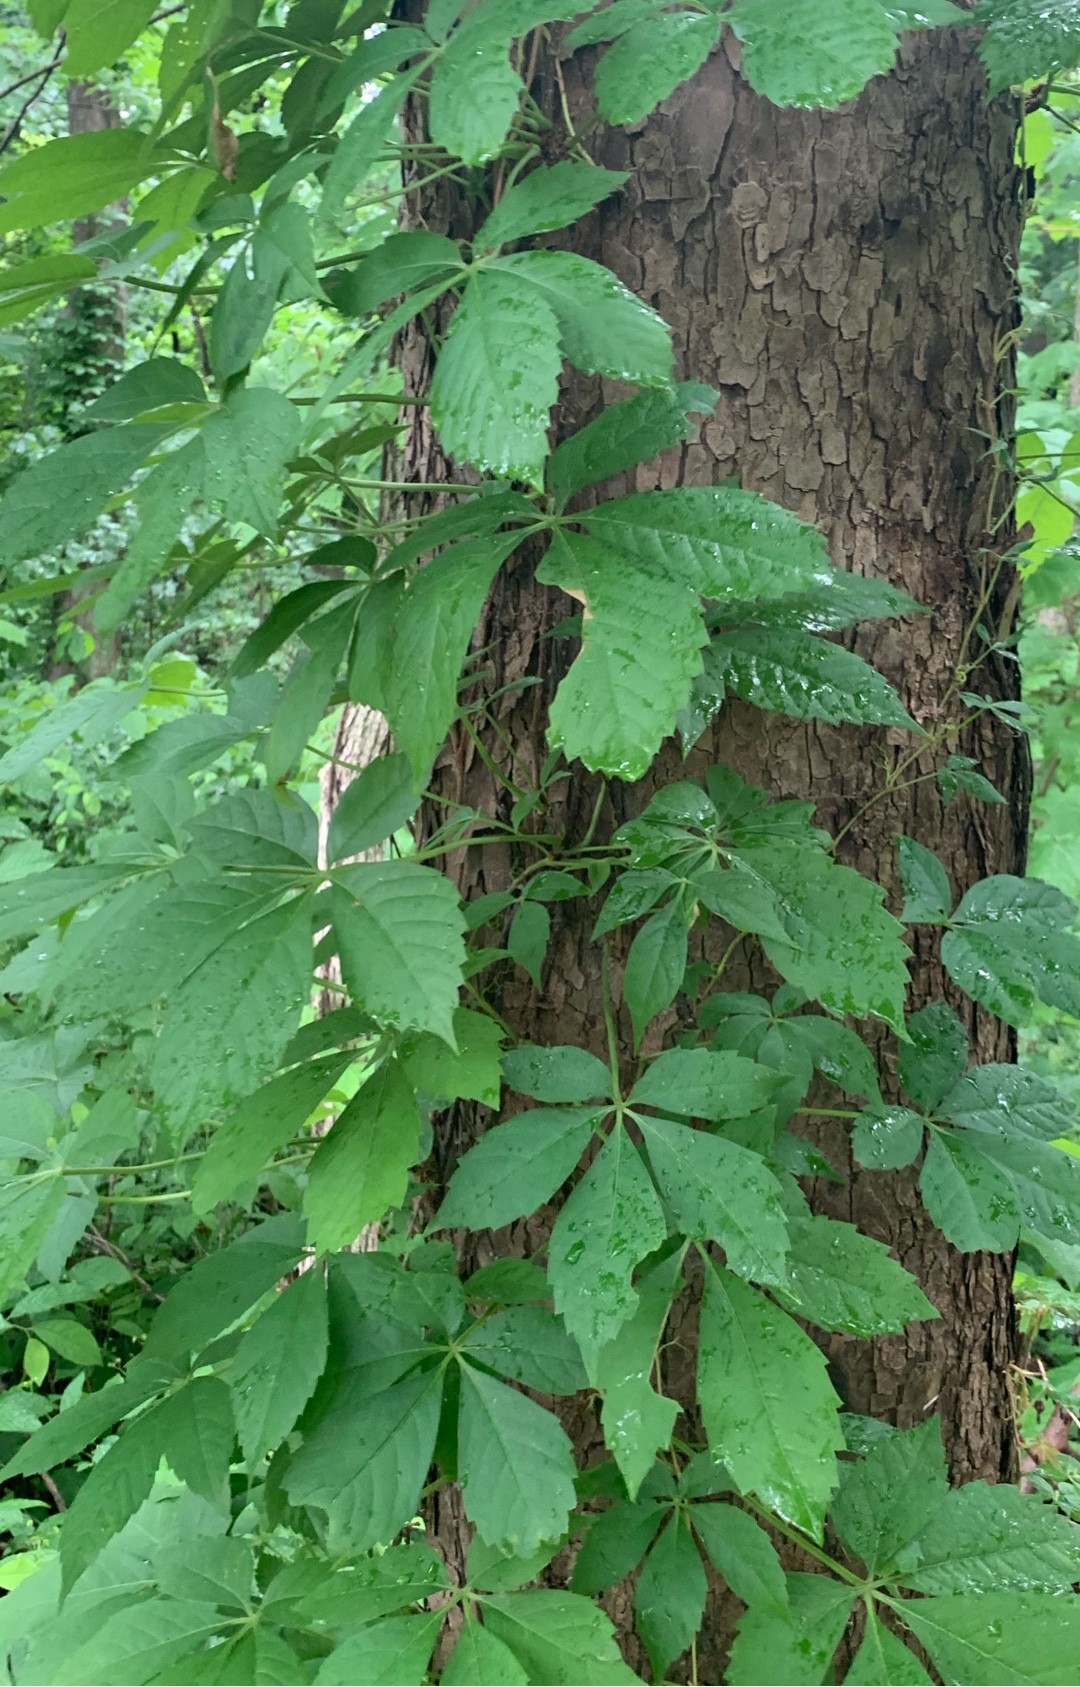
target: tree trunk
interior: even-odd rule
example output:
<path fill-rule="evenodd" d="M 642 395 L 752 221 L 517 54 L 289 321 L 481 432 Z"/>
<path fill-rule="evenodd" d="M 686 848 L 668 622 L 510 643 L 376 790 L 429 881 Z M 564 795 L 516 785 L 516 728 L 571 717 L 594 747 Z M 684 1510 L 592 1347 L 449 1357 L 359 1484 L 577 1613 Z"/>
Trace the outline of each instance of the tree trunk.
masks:
<path fill-rule="evenodd" d="M 574 247 L 608 265 L 672 324 L 681 375 L 719 387 L 721 401 L 696 440 L 633 478 L 635 488 L 719 483 L 734 476 L 821 527 L 838 567 L 891 579 L 933 610 L 926 618 L 874 624 L 855 644 L 895 684 L 913 716 L 931 731 L 959 715 L 958 689 L 1015 696 L 1016 668 L 992 655 L 959 686 L 956 671 L 981 656 L 975 620 L 1007 634 L 1015 603 L 1003 515 L 1012 489 L 995 446 L 1011 429 L 1013 275 L 1021 218 L 1013 154 L 1016 109 L 1009 96 L 989 104 L 975 46 L 961 34 L 938 32 L 906 43 L 896 69 L 841 112 L 778 110 L 743 82 L 731 42 L 640 127 L 589 134 L 595 161 L 632 172 L 624 192 L 574 229 Z M 896 890 L 894 833 L 908 832 L 947 863 L 957 895 L 985 874 L 1022 870 L 1029 778 L 1024 742 L 988 713 L 960 744 L 1008 799 L 1002 807 L 942 798 L 931 772 L 945 759 L 940 746 L 897 773 L 918 743 L 902 731 L 795 723 L 730 704 L 686 761 L 668 744 L 645 780 L 608 789 L 598 836 L 641 810 L 657 786 L 723 761 L 776 796 L 812 798 L 847 862 Z M 881 1341 L 822 1338 L 846 1407 L 908 1426 L 939 1410 L 954 1480 L 1009 1478 L 1016 1471 L 1009 1374 L 1015 1339 L 1008 1257 L 957 1254 L 933 1227 L 919 1201 L 915 1172 L 870 1173 L 852 1165 L 845 1125 L 824 1119 L 815 1139 L 847 1181 L 810 1188 L 814 1210 L 851 1221 L 886 1243 L 923 1284 L 942 1318 Z M 573 651 L 546 636 L 572 606 L 533 580 L 533 559 L 523 555 L 502 570 L 477 636 L 499 735 L 486 740 L 491 757 L 521 784 L 534 784 L 545 755 L 546 707 Z M 589 936 L 596 910 L 575 901 L 554 905 L 552 938 L 539 993 L 519 970 L 499 978 L 496 1007 L 522 1039 L 605 1049 L 598 956 Z M 956 993 L 943 974 L 933 934 L 916 934 L 911 1007 L 945 995 L 968 1021 L 976 1059 L 1013 1059 L 1012 1035 Z M 445 797 L 499 815 L 510 801 L 464 736 L 454 738 L 435 775 Z M 509 848 L 467 850 L 448 864 L 466 899 L 506 888 L 516 867 Z M 576 769 L 549 807 L 544 829 L 580 839 L 596 803 L 600 782 Z M 443 1117 L 428 1175 L 441 1182 L 491 1115 L 465 1107 Z M 450 475 L 421 410 L 406 448 L 405 474 L 430 482 Z M 470 1261 L 535 1250 L 546 1228 L 540 1220 L 468 1242 Z M 596 383 L 569 382 L 557 426 L 577 425 L 597 405 Z M 430 350 L 417 334 L 404 345 L 406 391 L 424 393 Z M 424 224 L 463 233 L 464 204 L 444 198 L 423 205 Z M 576 120 L 588 111 L 580 64 L 561 65 L 567 107 Z M 719 1680 L 720 1632 L 698 1652 L 701 1679 Z M 583 1461 L 598 1438 L 588 1406 L 572 1422 Z M 534 93 L 550 111 L 554 66 L 541 53 Z M 715 960 L 728 935 L 715 923 L 693 939 Z M 886 1087 L 895 1068 L 895 1039 L 878 1038 Z M 878 796 L 891 771 L 896 790 Z"/>

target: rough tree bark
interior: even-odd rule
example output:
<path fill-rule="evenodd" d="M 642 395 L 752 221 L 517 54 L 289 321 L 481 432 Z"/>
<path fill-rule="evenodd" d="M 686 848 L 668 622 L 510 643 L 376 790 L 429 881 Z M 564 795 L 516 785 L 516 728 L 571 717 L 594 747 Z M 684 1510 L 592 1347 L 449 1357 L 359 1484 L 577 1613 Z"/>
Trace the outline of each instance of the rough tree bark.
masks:
<path fill-rule="evenodd" d="M 889 578 L 931 608 L 930 617 L 877 624 L 857 637 L 857 648 L 894 682 L 915 718 L 931 730 L 956 711 L 953 674 L 972 649 L 970 626 L 988 596 L 988 618 L 1005 632 L 1016 603 L 1008 566 L 995 571 L 1010 530 L 1000 522 L 1010 490 L 993 443 L 1009 433 L 1015 255 L 1021 218 L 1013 156 L 1016 110 L 1009 96 L 989 104 L 974 44 L 946 31 L 905 44 L 897 68 L 839 113 L 779 110 L 749 90 L 730 43 L 638 129 L 589 135 L 596 162 L 632 172 L 625 191 L 572 232 L 573 246 L 607 264 L 672 324 L 680 375 L 712 383 L 722 396 L 696 442 L 636 475 L 634 486 L 716 483 L 734 476 L 820 526 L 838 567 Z M 845 1126 L 824 1120 L 816 1139 L 847 1182 L 809 1189 L 815 1210 L 852 1221 L 887 1244 L 924 1285 L 942 1319 L 877 1342 L 824 1338 L 835 1381 L 848 1407 L 908 1426 L 939 1410 L 955 1481 L 1008 1478 L 1016 1470 L 1009 1378 L 1015 1338 L 1008 1257 L 957 1254 L 932 1226 L 919 1201 L 915 1173 L 873 1173 L 852 1166 Z M 685 763 L 672 745 L 638 786 L 612 785 L 604 804 L 605 827 L 641 811 L 656 786 L 723 760 L 775 795 L 812 797 L 822 824 L 844 834 L 841 857 L 896 890 L 894 833 L 906 831 L 942 855 L 958 893 L 988 873 L 1022 870 L 1029 782 L 1025 746 L 988 714 L 961 744 L 1008 799 L 1000 808 L 958 800 L 946 808 L 932 777 L 874 801 L 887 771 L 914 748 L 908 734 L 795 723 L 730 706 Z M 501 737 L 489 739 L 490 753 L 522 783 L 533 781 L 544 758 L 546 706 L 573 650 L 545 636 L 568 612 L 568 600 L 532 582 L 532 559 L 523 557 L 502 570 L 478 635 Z M 557 903 L 542 992 L 517 972 L 496 979 L 497 1009 L 523 1038 L 604 1048 L 597 955 L 588 941 L 594 910 Z M 912 1007 L 944 994 L 961 1010 L 980 1060 L 1013 1058 L 1011 1035 L 951 989 L 933 940 L 914 942 Z M 446 797 L 495 813 L 507 803 L 482 760 L 457 738 L 435 774 Z M 505 887 L 515 865 L 506 849 L 470 850 L 448 864 L 467 899 Z M 465 1108 L 443 1118 L 429 1175 L 442 1179 L 491 1115 Z M 544 824 L 572 839 L 584 832 L 599 786 L 578 768 Z M 406 473 L 426 482 L 452 476 L 420 411 L 406 447 Z M 468 1243 L 473 1258 L 530 1250 L 544 1235 L 543 1220 Z M 564 431 L 596 408 L 596 384 L 569 382 L 557 424 Z M 1015 696 L 1015 669 L 993 657 L 970 679 L 973 690 Z M 442 197 L 421 207 L 426 225 L 468 233 L 464 204 Z M 429 348 L 415 336 L 403 347 L 407 391 L 423 393 L 429 372 Z M 561 64 L 567 107 L 577 120 L 589 107 L 581 64 Z M 553 112 L 554 61 L 539 53 L 535 94 Z M 586 1458 L 596 1431 L 585 1416 L 572 1424 Z M 727 934 L 715 924 L 697 942 L 715 957 Z M 895 1069 L 895 1040 L 879 1038 L 885 1081 Z M 698 1658 L 703 1679 L 720 1679 L 707 1647 Z M 908 778 L 940 765 L 942 751 L 922 757 Z M 542 682 L 525 690 L 504 689 L 527 675 Z"/>

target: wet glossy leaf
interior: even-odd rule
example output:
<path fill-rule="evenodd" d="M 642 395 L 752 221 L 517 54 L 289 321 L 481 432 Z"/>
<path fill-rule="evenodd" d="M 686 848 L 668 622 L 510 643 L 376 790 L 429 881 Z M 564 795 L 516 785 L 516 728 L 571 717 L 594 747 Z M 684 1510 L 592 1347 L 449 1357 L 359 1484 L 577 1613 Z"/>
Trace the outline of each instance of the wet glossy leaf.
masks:
<path fill-rule="evenodd" d="M 738 1118 L 767 1106 L 775 1096 L 779 1087 L 775 1074 L 767 1068 L 733 1054 L 702 1049 L 679 1049 L 661 1053 L 650 1065 L 634 1087 L 630 1099 L 631 1104 L 643 1104 L 671 1113 L 714 1120 Z"/>
<path fill-rule="evenodd" d="M 739 1622 L 729 1661 L 728 1680 L 735 1687 L 773 1678 L 797 1687 L 816 1687 L 830 1679 L 830 1666 L 856 1597 L 851 1587 L 827 1575 L 794 1573 L 787 1576 L 788 1608 L 786 1614 L 772 1606 L 751 1606 Z"/>
<path fill-rule="evenodd" d="M 564 161 L 551 166 L 541 166 L 517 181 L 503 193 L 497 205 L 478 231 L 473 244 L 477 251 L 493 249 L 532 235 L 562 227 L 581 218 L 598 203 L 612 194 L 627 180 L 626 172 L 606 170 L 593 165 L 570 161 Z"/>
<path fill-rule="evenodd" d="M 577 1102 L 611 1097 L 612 1081 L 609 1066 L 584 1049 L 561 1045 L 551 1046 L 524 1044 L 503 1056 L 503 1069 L 507 1082 L 520 1093 L 544 1102 Z"/>
<path fill-rule="evenodd" d="M 560 1211 L 549 1244 L 549 1274 L 557 1309 L 580 1344 L 587 1366 L 633 1314 L 639 1301 L 630 1279 L 636 1266 L 665 1239 L 668 1230 L 651 1179 L 634 1144 L 621 1126 L 612 1132 L 596 1159 Z"/>
<path fill-rule="evenodd" d="M 701 1623 L 704 1612 L 707 1588 L 705 1571 L 693 1536 L 679 1515 L 675 1514 L 656 1540 L 637 1579 L 635 1590 L 635 1622 L 649 1655 L 655 1678 L 662 1679 L 668 1672 L 669 1666 L 689 1647 Z"/>
<path fill-rule="evenodd" d="M 635 1040 L 638 1045 L 649 1023 L 671 1003 L 681 987 L 686 969 L 688 936 L 686 916 L 677 902 L 672 902 L 649 918 L 635 936 L 628 955 L 623 981 L 624 998 L 634 1024 Z"/>
<path fill-rule="evenodd" d="M 536 485 L 542 484 L 550 410 L 556 399 L 562 356 L 558 318 L 545 296 L 508 272 L 487 269 L 474 276 L 453 318 L 438 361 L 430 392 L 431 413 L 447 451 L 461 462 Z"/>
<path fill-rule="evenodd" d="M 991 1486 L 976 1480 L 950 1493 L 941 1508 L 914 1540 L 900 1552 L 897 1562 L 903 1584 L 925 1594 L 1003 1593 L 1020 1590 L 1068 1594 L 1076 1581 L 1077 1525 L 1051 1506 L 1008 1485 Z"/>
<path fill-rule="evenodd" d="M 913 1653 L 871 1612 L 867 1617 L 863 1639 L 845 1678 L 845 1687 L 931 1687 L 931 1679 Z"/>
<path fill-rule="evenodd" d="M 963 1251 L 987 1250 L 1000 1253 L 1016 1245 L 1020 1227 L 1020 1210 L 1012 1180 L 977 1148 L 976 1143 L 952 1134 L 933 1132 L 920 1173 L 920 1193 L 930 1215 L 952 1244 Z"/>
<path fill-rule="evenodd" d="M 254 1465 L 287 1435 L 313 1391 L 325 1365 L 327 1352 L 327 1311 L 325 1278 L 320 1270 L 311 1268 L 289 1285 L 244 1335 L 228 1376 L 240 1443 L 249 1465 Z"/>
<path fill-rule="evenodd" d="M 570 1395 L 587 1386 L 587 1379 L 577 1347 L 560 1320 L 545 1307 L 533 1304 L 509 1306 L 484 1318 L 463 1338 L 462 1352 L 484 1366 L 539 1392 L 557 1395 Z"/>
<path fill-rule="evenodd" d="M 791 1250 L 786 1283 L 775 1292 L 789 1310 L 819 1327 L 867 1337 L 902 1331 L 910 1321 L 934 1319 L 939 1315 L 913 1276 L 894 1260 L 884 1245 L 850 1225 L 818 1216 L 791 1222 Z"/>
<path fill-rule="evenodd" d="M 937 1106 L 966 1068 L 968 1057 L 968 1036 L 955 1010 L 942 1000 L 929 1004 L 912 1015 L 907 1023 L 909 1041 L 899 1046 L 899 1073 L 905 1089 L 918 1107 L 931 1111 Z"/>
<path fill-rule="evenodd" d="M 759 1155 L 737 1143 L 667 1119 L 642 1115 L 638 1119 L 653 1175 L 679 1229 L 690 1239 L 714 1241 L 723 1247 L 729 1269 L 741 1276 L 777 1284 L 785 1279 L 788 1236 L 779 1183 Z"/>
<path fill-rule="evenodd" d="M 953 907 L 953 893 L 946 870 L 935 854 L 914 839 L 901 835 L 897 839 L 900 872 L 905 895 L 902 918 L 911 923 L 928 922 L 935 923 L 948 917 Z"/>
<path fill-rule="evenodd" d="M 895 1170 L 910 1165 L 916 1158 L 921 1147 L 925 1122 L 923 1116 L 907 1108 L 896 1106 L 867 1109 L 858 1116 L 852 1134 L 852 1150 L 858 1163 L 873 1170 Z"/>
<path fill-rule="evenodd" d="M 571 1175 L 603 1115 L 603 1109 L 580 1107 L 533 1109 L 487 1131 L 462 1159 L 452 1177 L 436 1221 L 440 1229 L 461 1225 L 474 1229 L 497 1228 L 541 1207 Z"/>
<path fill-rule="evenodd" d="M 876 1443 L 857 1464 L 842 1464 L 840 1490 L 832 1510 L 832 1522 L 845 1546 L 864 1562 L 870 1572 L 892 1568 L 902 1547 L 919 1538 L 950 1495 L 939 1424 L 936 1418 Z"/>
<path fill-rule="evenodd" d="M 713 672 L 730 693 L 753 705 L 799 719 L 819 719 L 834 722 L 853 721 L 916 728 L 890 684 L 855 653 L 797 629 L 754 627 L 726 631 L 712 639 Z"/>
<path fill-rule="evenodd" d="M 492 273 L 511 276 L 527 297 L 540 301 L 555 314 L 563 353 L 574 366 L 589 374 L 598 374 L 643 385 L 668 385 L 674 376 L 670 331 L 661 317 L 621 283 L 611 271 L 578 253 L 549 250 L 534 250 L 499 258 L 492 265 Z"/>
<path fill-rule="evenodd" d="M 982 0 L 975 10 L 975 21 L 988 25 L 980 43 L 980 51 L 988 70 L 991 94 L 1040 76 L 1049 77 L 1062 70 L 1070 69 L 1080 63 L 1080 19 L 1071 0 Z"/>
<path fill-rule="evenodd" d="M 556 1418 L 523 1394 L 466 1364 L 461 1370 L 461 1400 L 458 1427 L 458 1447 L 465 1511 L 486 1542 L 514 1555 L 529 1555 L 543 1542 L 556 1540 L 562 1535 L 575 1500 L 573 1446 Z"/>
<path fill-rule="evenodd" d="M 453 886 L 435 870 L 404 860 L 343 866 L 335 871 L 330 905 L 344 979 L 355 1002 L 386 1025 L 430 1031 L 453 1046 L 453 1019 L 464 962 L 463 920 Z"/>
<path fill-rule="evenodd" d="M 619 38 L 600 61 L 595 80 L 597 102 L 601 115 L 611 124 L 638 123 L 703 64 L 719 35 L 716 20 L 710 15 L 686 11 L 660 13 L 635 24 Z"/>
<path fill-rule="evenodd" d="M 670 1511 L 653 1500 L 635 1503 L 617 1503 L 591 1520 L 575 1559 L 571 1584 L 572 1592 L 594 1595 L 622 1580 L 636 1569 Z"/>
<path fill-rule="evenodd" d="M 892 22 L 879 0 L 792 0 L 780 14 L 769 0 L 739 0 L 730 21 L 743 46 L 742 68 L 753 88 L 777 105 L 836 107 L 856 97 L 870 79 L 890 70 L 898 46 Z"/>
<path fill-rule="evenodd" d="M 557 446 L 548 464 L 548 481 L 558 501 L 565 502 L 574 492 L 646 461 L 692 435 L 699 424 L 692 418 L 711 411 L 717 400 L 716 390 L 695 382 L 680 383 L 670 390 L 648 389 L 627 400 L 607 406 L 599 416 Z"/>
<path fill-rule="evenodd" d="M 1071 1682 L 1080 1645 L 1080 1600 L 1045 1594 L 963 1594 L 903 1604 L 903 1617 L 942 1674 L 983 1687 L 1067 1687 Z"/>
<path fill-rule="evenodd" d="M 820 1539 L 827 1504 L 837 1479 L 836 1451 L 843 1443 L 837 1417 L 838 1399 L 829 1381 L 823 1356 L 797 1324 L 763 1295 L 727 1272 L 706 1262 L 698 1371 L 698 1394 L 711 1450 L 723 1461 L 741 1490 L 755 1495 L 789 1521 Z"/>
<path fill-rule="evenodd" d="M 1037 880 L 1001 875 L 982 880 L 965 894 L 942 941 L 942 959 L 951 976 L 976 1001 L 1014 1026 L 1029 1024 L 1039 1001 L 1072 1014 L 1080 1013 L 1080 940 L 1065 930 L 1076 919 L 1075 905 L 1063 893 Z"/>
<path fill-rule="evenodd" d="M 602 1349 L 592 1366 L 593 1380 L 604 1396 L 601 1417 L 606 1443 L 618 1466 L 631 1499 L 635 1498 L 659 1451 L 668 1447 L 678 1408 L 677 1402 L 654 1390 L 656 1355 L 673 1299 L 681 1285 L 680 1272 L 682 1255 L 680 1251 L 643 1272 L 636 1283 L 639 1304 L 614 1341 Z"/>
<path fill-rule="evenodd" d="M 936 1107 L 939 1116 L 968 1129 L 1010 1139 L 1022 1134 L 1046 1141 L 1068 1135 L 1073 1125 L 1075 1108 L 1064 1092 L 1052 1083 L 1016 1066 L 997 1063 L 989 1063 L 971 1068 L 948 1092 Z"/>

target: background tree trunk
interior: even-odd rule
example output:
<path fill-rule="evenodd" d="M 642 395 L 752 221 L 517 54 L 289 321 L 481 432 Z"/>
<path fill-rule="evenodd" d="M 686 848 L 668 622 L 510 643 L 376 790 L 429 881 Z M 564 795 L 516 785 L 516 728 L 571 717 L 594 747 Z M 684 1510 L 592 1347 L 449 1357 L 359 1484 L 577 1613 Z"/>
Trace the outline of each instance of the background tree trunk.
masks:
<path fill-rule="evenodd" d="M 1009 434 L 1014 266 L 1021 220 L 1013 155 L 1016 109 L 1010 97 L 987 103 L 984 71 L 969 40 L 947 31 L 906 43 L 896 70 L 839 113 L 775 109 L 742 81 L 731 42 L 638 129 L 588 132 L 596 162 L 632 172 L 624 192 L 571 231 L 573 247 L 607 264 L 671 323 L 681 374 L 719 387 L 720 403 L 697 440 L 632 478 L 634 487 L 714 484 L 734 476 L 821 527 L 838 567 L 890 579 L 932 608 L 932 617 L 876 624 L 857 636 L 857 648 L 894 682 L 915 718 L 930 730 L 958 714 L 953 675 L 974 648 L 972 624 L 979 616 L 1004 634 L 1016 604 L 1009 567 L 996 568 L 1010 532 L 1001 519 L 1012 488 L 994 444 Z M 822 1338 L 845 1406 L 906 1426 L 940 1410 L 954 1480 L 1009 1478 L 1016 1468 L 1009 1377 L 1015 1339 L 1008 1257 L 957 1254 L 933 1227 L 919 1202 L 915 1172 L 871 1173 L 851 1165 L 846 1126 L 825 1120 L 816 1140 L 847 1181 L 810 1188 L 814 1210 L 852 1221 L 887 1244 L 924 1285 L 942 1319 L 877 1342 Z M 931 773 L 944 754 L 927 752 L 888 799 L 874 800 L 887 774 L 915 745 L 907 733 L 792 723 L 734 704 L 684 762 L 671 744 L 639 785 L 611 784 L 599 835 L 642 809 L 657 786 L 723 761 L 775 795 L 810 797 L 831 832 L 848 826 L 840 856 L 896 891 L 894 833 L 907 832 L 942 855 L 958 893 L 988 873 L 1022 870 L 1029 781 L 1024 742 L 987 713 L 961 744 L 1008 800 L 999 808 L 960 799 L 945 808 Z M 549 633 L 572 606 L 532 580 L 533 559 L 524 554 L 501 572 L 476 641 L 488 650 L 484 682 L 501 735 L 486 738 L 491 755 L 521 784 L 534 784 L 545 755 L 546 706 L 574 651 Z M 588 940 L 595 909 L 556 903 L 542 991 L 511 969 L 494 980 L 498 1010 L 523 1039 L 604 1049 L 598 956 Z M 944 978 L 933 933 L 915 938 L 912 1007 L 944 994 L 967 1020 L 978 1060 L 1013 1058 L 1012 1035 L 957 994 Z M 435 774 L 444 797 L 502 815 L 509 800 L 463 735 L 452 742 Z M 507 887 L 517 866 L 510 848 L 465 851 L 448 866 L 467 899 Z M 576 768 L 547 811 L 543 828 L 580 838 L 596 803 L 599 782 Z M 491 1116 L 464 1106 L 444 1117 L 428 1174 L 439 1184 Z M 452 477 L 421 410 L 405 449 L 405 474 L 428 481 Z M 543 1218 L 466 1243 L 470 1262 L 535 1249 L 548 1228 Z M 467 206 L 442 191 L 418 209 L 426 225 L 467 234 Z M 557 421 L 564 432 L 596 409 L 598 385 L 574 377 Z M 969 680 L 971 690 L 1015 696 L 1016 668 L 994 655 Z M 417 331 L 403 347 L 406 391 L 424 392 L 431 352 Z M 578 60 L 561 65 L 568 111 L 585 130 L 588 100 Z M 534 93 L 545 110 L 559 111 L 553 60 L 540 52 Z M 699 1653 L 700 1679 L 719 1680 L 723 1623 Z M 587 1407 L 570 1425 L 586 1462 L 598 1436 Z M 728 936 L 716 921 L 696 944 L 715 960 Z M 769 972 L 757 962 L 731 984 L 768 988 Z M 887 1087 L 895 1070 L 895 1040 L 878 1038 Z M 461 1519 L 439 1518 L 444 1541 Z"/>

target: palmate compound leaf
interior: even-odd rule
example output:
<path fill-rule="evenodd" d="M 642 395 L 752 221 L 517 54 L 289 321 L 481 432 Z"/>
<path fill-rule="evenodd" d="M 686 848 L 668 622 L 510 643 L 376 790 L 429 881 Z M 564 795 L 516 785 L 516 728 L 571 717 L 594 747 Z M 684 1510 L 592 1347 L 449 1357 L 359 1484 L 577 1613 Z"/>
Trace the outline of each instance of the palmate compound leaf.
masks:
<path fill-rule="evenodd" d="M 788 1230 L 781 1202 L 781 1186 L 759 1155 L 735 1142 L 661 1117 L 636 1114 L 655 1181 L 680 1230 L 688 1239 L 714 1241 L 723 1247 L 729 1268 L 740 1276 L 773 1284 L 785 1281 Z"/>
<path fill-rule="evenodd" d="M 866 1337 L 902 1331 L 910 1321 L 933 1319 L 939 1315 L 914 1278 L 893 1259 L 885 1246 L 850 1225 L 819 1216 L 790 1222 L 791 1248 L 786 1281 L 775 1293 L 794 1314 L 823 1328 Z"/>
<path fill-rule="evenodd" d="M 769 0 L 739 0 L 731 15 L 731 25 L 743 45 L 742 70 L 756 91 L 779 106 L 835 107 L 855 98 L 869 80 L 891 69 L 898 44 L 895 27 L 880 0 L 790 0 L 780 14 Z"/>
<path fill-rule="evenodd" d="M 323 1138 L 310 1163 L 303 1203 L 310 1244 L 323 1254 L 349 1245 L 369 1223 L 377 1223 L 405 1199 L 409 1169 L 418 1158 L 422 1120 L 414 1090 L 397 1059 L 383 1063 L 357 1092 Z"/>
<path fill-rule="evenodd" d="M 239 1441 L 249 1466 L 253 1466 L 287 1436 L 322 1375 L 328 1351 L 326 1280 L 318 1268 L 305 1271 L 278 1296 L 243 1336 L 228 1374 Z"/>
<path fill-rule="evenodd" d="M 974 1687 L 1069 1687 L 1076 1675 L 1076 1661 L 1080 1653 L 1080 1599 L 1049 1594 L 1001 1592 L 976 1594 L 968 1592 L 925 1600 L 905 1601 L 899 1608 L 903 1621 L 915 1633 L 944 1679 L 972 1683 Z"/>
<path fill-rule="evenodd" d="M 523 1394 L 468 1364 L 461 1367 L 458 1427 L 459 1478 L 466 1513 L 486 1542 L 513 1556 L 527 1556 L 545 1542 L 559 1540 L 575 1502 L 573 1446 L 556 1417 Z"/>
<path fill-rule="evenodd" d="M 591 1369 L 604 1345 L 615 1337 L 639 1304 L 631 1279 L 636 1266 L 666 1239 L 667 1225 L 651 1179 L 632 1140 L 621 1125 L 612 1131 L 604 1146 L 559 1213 L 549 1244 L 549 1275 L 556 1308 L 579 1343 L 587 1366 Z"/>
<path fill-rule="evenodd" d="M 973 999 L 1015 1027 L 1029 1024 L 1040 1002 L 1074 1015 L 1080 1014 L 1080 940 L 1066 931 L 1076 918 L 1076 905 L 1060 891 L 1038 880 L 1000 875 L 981 880 L 964 895 L 942 939 L 942 961 L 953 978 Z"/>
<path fill-rule="evenodd" d="M 711 1451 L 723 1462 L 741 1491 L 755 1494 L 782 1517 L 820 1540 L 828 1503 L 837 1480 L 836 1450 L 844 1443 L 837 1416 L 838 1398 L 828 1379 L 824 1356 L 797 1324 L 759 1292 L 706 1260 L 698 1371 L 698 1395 Z"/>
<path fill-rule="evenodd" d="M 430 1031 L 454 1047 L 453 1017 L 465 958 L 463 917 L 452 885 L 440 873 L 405 859 L 345 866 L 334 870 L 330 906 L 344 981 L 354 1001 L 381 1023 L 398 1028 Z"/>

